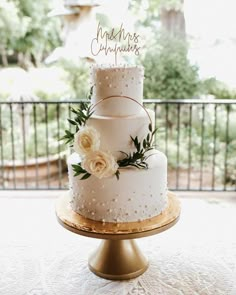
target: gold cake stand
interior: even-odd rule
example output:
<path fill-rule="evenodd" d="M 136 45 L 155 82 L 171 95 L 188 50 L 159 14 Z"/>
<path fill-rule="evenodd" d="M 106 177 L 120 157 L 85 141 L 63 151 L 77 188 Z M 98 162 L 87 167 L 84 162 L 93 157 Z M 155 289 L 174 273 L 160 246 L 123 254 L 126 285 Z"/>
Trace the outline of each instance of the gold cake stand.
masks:
<path fill-rule="evenodd" d="M 57 199 L 56 206 L 56 213 L 58 221 L 64 228 L 77 234 L 93 238 L 97 238 L 103 240 L 97 250 L 90 256 L 88 263 L 90 270 L 95 274 L 101 277 L 112 280 L 121 280 L 134 278 L 140 275 L 146 271 L 148 267 L 148 261 L 144 255 L 141 252 L 133 239 L 150 236 L 164 231 L 170 228 L 178 221 L 180 213 L 180 203 L 174 193 L 168 192 L 168 206 L 160 215 L 140 222 L 116 223 L 112 223 L 96 221 L 86 218 L 76 213 L 71 209 L 70 202 L 70 198 L 68 193 Z"/>

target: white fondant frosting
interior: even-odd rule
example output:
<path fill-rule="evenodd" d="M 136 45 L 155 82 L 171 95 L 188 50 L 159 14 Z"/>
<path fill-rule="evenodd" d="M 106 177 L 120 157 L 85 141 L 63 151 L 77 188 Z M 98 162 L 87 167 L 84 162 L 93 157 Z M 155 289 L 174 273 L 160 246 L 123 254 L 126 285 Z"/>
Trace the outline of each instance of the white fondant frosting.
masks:
<path fill-rule="evenodd" d="M 136 101 L 140 104 L 142 104 L 143 94 L 143 76 L 144 74 L 143 67 L 139 66 L 129 67 L 124 66 L 118 67 L 119 66 L 108 67 L 94 66 L 92 72 L 92 83 L 94 86 L 92 100 L 92 105 L 100 102 L 97 106 L 95 110 L 95 114 L 105 116 L 126 116 L 138 114 L 141 110 L 141 108 L 138 104 L 133 101 L 120 97 L 125 96 L 130 97 Z M 115 96 L 103 102 L 100 101 L 103 99 L 111 96 Z"/>
<path fill-rule="evenodd" d="M 163 211 L 167 203 L 167 159 L 164 154 L 156 150 L 151 150 L 147 161 L 148 165 L 148 169 L 140 169 L 132 167 L 120 168 L 120 175 L 118 181 L 115 175 L 100 179 L 92 175 L 88 179 L 80 180 L 81 176 L 75 177 L 72 165 L 80 162 L 81 160 L 78 154 L 74 153 L 68 159 L 69 181 L 71 197 L 71 204 L 74 211 L 88 218 L 105 222 L 128 222 L 142 220 L 150 218 L 159 214 Z M 91 104 L 92 103 L 95 112 L 92 116 L 86 123 L 86 125 L 95 128 L 100 135 L 100 150 L 111 152 L 118 160 L 125 156 L 120 151 L 131 153 L 135 150 L 130 136 L 135 137 L 137 136 L 140 142 L 147 136 L 150 118 L 154 126 L 154 112 L 150 110 L 144 110 L 142 106 L 143 100 L 143 67 L 136 67 L 114 66 L 110 67 L 94 66 L 92 73 L 92 77 L 94 88 Z M 104 100 L 103 99 L 110 96 L 116 96 L 112 98 Z M 132 100 L 122 97 L 124 96 L 130 97 Z"/>
<path fill-rule="evenodd" d="M 166 206 L 167 202 L 167 160 L 165 155 L 156 149 L 148 159 L 149 169 L 142 169 L 130 168 L 122 169 L 119 180 L 114 176 L 107 178 L 99 179 L 93 176 L 85 180 L 80 180 L 80 177 L 74 177 L 72 166 L 80 161 L 78 154 L 73 154 L 69 157 L 68 162 L 71 195 L 72 199 L 72 207 L 74 211 L 90 219 L 111 222 L 129 222 L 147 219 L 160 214 Z"/>
<path fill-rule="evenodd" d="M 138 135 L 139 141 L 143 140 L 147 135 L 148 131 L 148 127 L 150 120 L 146 113 L 142 110 L 139 114 L 131 116 L 123 117 L 118 117 L 96 116 L 98 115 L 93 116 L 87 121 L 87 125 L 94 127 L 98 131 L 100 135 L 101 149 L 105 151 L 110 151 L 118 159 L 119 159 L 125 156 L 119 151 L 121 151 L 128 153 L 134 151 L 134 146 L 131 139 L 131 135 L 134 139 Z M 154 122 L 155 115 L 153 110 L 148 110 L 148 112 L 152 122 Z"/>

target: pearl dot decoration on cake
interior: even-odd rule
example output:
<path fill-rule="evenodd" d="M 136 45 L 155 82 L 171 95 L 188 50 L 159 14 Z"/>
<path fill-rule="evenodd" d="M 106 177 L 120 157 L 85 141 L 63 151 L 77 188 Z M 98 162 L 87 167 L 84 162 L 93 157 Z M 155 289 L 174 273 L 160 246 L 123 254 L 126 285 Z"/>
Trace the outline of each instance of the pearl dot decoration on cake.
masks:
<path fill-rule="evenodd" d="M 153 152 L 159 154 L 148 158 L 149 166 L 148 170 L 142 171 L 139 169 L 122 169 L 119 181 L 114 177 L 99 179 L 93 177 L 89 178 L 85 181 L 77 177 L 73 177 L 73 169 L 72 165 L 81 162 L 81 160 L 74 161 L 68 160 L 70 183 L 72 183 L 71 196 L 75 196 L 75 200 L 72 207 L 76 212 L 88 218 L 105 222 L 130 222 L 147 219 L 151 216 L 157 215 L 163 208 L 166 185 L 166 160 L 161 152 L 155 151 Z M 147 120 L 146 116 L 140 128 L 141 121 L 143 120 L 142 109 L 139 105 L 118 96 L 127 96 L 136 100 L 139 104 L 143 105 L 143 98 L 142 94 L 143 86 L 143 68 L 134 66 L 125 66 L 113 65 L 109 66 L 105 65 L 95 65 L 92 70 L 92 75 L 94 90 L 91 99 L 92 106 L 101 100 L 110 96 L 115 97 L 96 105 L 95 112 L 88 121 L 88 126 L 94 127 L 99 132 L 101 141 L 100 149 L 106 151 L 110 152 L 116 156 L 117 151 L 122 150 L 127 153 L 131 152 L 134 147 L 129 145 L 130 141 L 130 136 L 137 136 L 141 140 L 147 136 L 146 131 L 140 133 L 140 129 L 145 125 Z M 109 128 L 116 120 L 119 121 L 119 130 L 110 132 Z M 124 130 L 128 129 L 127 144 L 124 136 Z M 82 191 L 81 186 L 84 186 L 83 195 L 81 198 L 78 193 Z M 154 115 L 150 109 L 151 120 L 153 120 Z M 85 201 L 85 209 L 80 205 Z M 107 123 L 102 125 L 102 119 Z M 132 120 L 136 120 L 134 125 Z M 121 146 L 117 145 L 122 142 Z M 124 144 L 122 141 L 124 137 Z"/>

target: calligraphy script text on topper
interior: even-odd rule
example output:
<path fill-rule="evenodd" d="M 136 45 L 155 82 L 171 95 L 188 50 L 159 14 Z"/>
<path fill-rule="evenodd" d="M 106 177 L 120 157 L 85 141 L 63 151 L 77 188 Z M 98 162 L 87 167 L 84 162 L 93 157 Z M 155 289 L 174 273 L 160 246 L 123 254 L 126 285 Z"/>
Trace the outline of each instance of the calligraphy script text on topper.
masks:
<path fill-rule="evenodd" d="M 99 22 L 98 26 L 96 39 L 95 37 L 91 43 L 91 53 L 95 56 L 99 55 L 99 53 L 104 52 L 106 56 L 110 53 L 115 55 L 115 62 L 117 65 L 117 56 L 119 52 L 134 52 L 135 55 L 139 55 L 140 48 L 138 45 L 139 40 L 139 36 L 135 33 L 131 34 L 131 33 L 125 31 L 125 30 L 122 23 L 118 31 L 117 31 L 113 28 L 109 33 L 107 30 L 103 30 Z M 126 44 L 122 44 L 120 45 L 116 43 L 112 44 L 110 43 L 109 45 L 109 41 L 120 42 L 124 41 L 128 42 Z"/>

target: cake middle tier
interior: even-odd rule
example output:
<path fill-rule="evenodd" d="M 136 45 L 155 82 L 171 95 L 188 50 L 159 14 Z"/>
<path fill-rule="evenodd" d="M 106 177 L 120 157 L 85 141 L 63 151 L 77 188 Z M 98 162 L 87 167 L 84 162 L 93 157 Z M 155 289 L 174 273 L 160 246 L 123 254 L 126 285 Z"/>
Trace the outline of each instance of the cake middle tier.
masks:
<path fill-rule="evenodd" d="M 149 131 L 148 126 L 151 122 L 150 121 L 150 117 L 152 122 L 156 121 L 155 120 L 155 115 L 153 110 L 147 110 L 149 117 L 143 109 L 139 114 L 131 116 L 123 117 L 111 117 L 94 115 L 88 120 L 86 125 L 95 128 L 100 135 L 100 140 L 101 144 L 100 148 L 104 151 L 109 151 L 118 159 L 125 157 L 120 151 L 127 153 L 129 153 L 136 150 L 131 139 L 131 135 L 134 139 L 137 136 L 140 143 L 146 137 Z"/>

